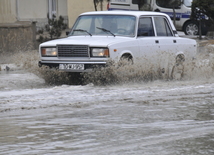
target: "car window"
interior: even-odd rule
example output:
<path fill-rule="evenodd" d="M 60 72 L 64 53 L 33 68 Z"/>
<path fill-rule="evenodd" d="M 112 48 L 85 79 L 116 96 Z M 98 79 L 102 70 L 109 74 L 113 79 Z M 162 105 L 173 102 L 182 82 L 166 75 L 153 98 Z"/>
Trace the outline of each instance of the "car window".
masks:
<path fill-rule="evenodd" d="M 86 35 L 86 33 L 93 35 L 111 35 L 111 33 L 115 35 L 122 36 L 134 36 L 135 32 L 135 29 L 136 17 L 128 15 L 86 15 L 79 17 L 73 28 L 73 30 L 71 34 L 69 35 Z"/>
<path fill-rule="evenodd" d="M 164 17 L 154 17 L 154 21 L 156 29 L 157 35 L 158 36 L 173 36 L 172 32 L 168 24 L 168 23 Z"/>
<path fill-rule="evenodd" d="M 138 30 L 138 36 L 154 36 L 154 31 L 152 22 L 152 18 L 150 17 L 143 17 L 139 19 Z"/>
<path fill-rule="evenodd" d="M 78 26 L 76 26 L 76 29 L 82 29 L 88 31 L 90 30 L 90 27 L 87 25 L 91 25 L 92 21 L 93 18 L 88 18 L 87 16 L 83 16 L 81 17 L 77 20 Z M 77 31 L 74 33 L 79 34 L 83 33 L 81 32 L 79 32 Z"/>

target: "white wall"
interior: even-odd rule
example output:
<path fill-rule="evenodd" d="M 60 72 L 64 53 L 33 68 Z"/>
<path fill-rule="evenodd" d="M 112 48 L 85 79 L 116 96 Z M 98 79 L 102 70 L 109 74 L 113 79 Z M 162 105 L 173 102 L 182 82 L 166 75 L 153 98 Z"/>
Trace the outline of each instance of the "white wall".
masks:
<path fill-rule="evenodd" d="M 72 27 L 76 19 L 79 15 L 80 14 L 84 12 L 93 11 L 95 11 L 94 6 L 93 0 L 67 0 L 68 6 L 68 12 L 69 28 L 71 28 Z M 107 3 L 105 0 L 103 3 L 103 10 L 107 10 Z M 98 11 L 100 8 L 100 6 L 98 6 Z"/>
<path fill-rule="evenodd" d="M 67 7 L 67 0 L 58 0 L 58 11 L 57 9 L 58 13 L 59 17 L 60 15 L 63 16 L 68 16 Z"/>
<path fill-rule="evenodd" d="M 0 0 L 0 23 L 12 23 L 16 21 L 16 0 Z"/>
<path fill-rule="evenodd" d="M 37 21 L 37 26 L 40 27 L 44 27 L 48 20 L 47 17 L 48 11 L 49 13 L 48 4 L 48 0 L 18 0 L 18 16 L 20 21 Z M 57 16 L 63 16 L 67 21 L 67 0 L 58 0 L 56 1 L 57 11 Z"/>
<path fill-rule="evenodd" d="M 22 20 L 35 20 L 41 18 L 47 18 L 48 6 L 47 0 L 18 0 L 18 11 L 19 19 Z"/>

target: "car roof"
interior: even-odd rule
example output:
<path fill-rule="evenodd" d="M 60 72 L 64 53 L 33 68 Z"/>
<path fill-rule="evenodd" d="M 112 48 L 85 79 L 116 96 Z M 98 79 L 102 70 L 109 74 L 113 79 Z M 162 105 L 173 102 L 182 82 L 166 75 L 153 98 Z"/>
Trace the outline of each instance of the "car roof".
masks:
<path fill-rule="evenodd" d="M 100 14 L 98 15 L 102 14 L 115 15 L 115 14 L 118 15 L 131 15 L 139 17 L 139 16 L 146 15 L 162 15 L 166 16 L 166 14 L 158 12 L 146 11 L 123 11 L 119 10 L 121 11 L 99 11 L 87 12 L 80 14 L 83 15 L 95 15 Z"/>

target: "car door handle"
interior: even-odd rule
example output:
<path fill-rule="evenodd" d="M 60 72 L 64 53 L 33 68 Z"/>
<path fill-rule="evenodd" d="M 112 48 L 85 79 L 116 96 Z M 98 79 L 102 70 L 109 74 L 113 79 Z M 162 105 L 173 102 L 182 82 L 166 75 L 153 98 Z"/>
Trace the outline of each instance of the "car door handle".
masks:
<path fill-rule="evenodd" d="M 173 43 L 177 43 L 177 41 L 175 40 L 173 40 Z"/>
<path fill-rule="evenodd" d="M 155 40 L 155 43 L 159 43 L 159 40 Z"/>

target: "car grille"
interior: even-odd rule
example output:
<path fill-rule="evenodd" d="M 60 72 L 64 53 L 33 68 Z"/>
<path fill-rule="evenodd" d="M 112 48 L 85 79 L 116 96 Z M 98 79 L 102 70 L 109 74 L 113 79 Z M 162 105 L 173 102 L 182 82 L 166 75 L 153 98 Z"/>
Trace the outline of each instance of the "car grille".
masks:
<path fill-rule="evenodd" d="M 58 57 L 89 57 L 88 50 L 88 46 L 86 45 L 59 45 L 57 46 L 58 50 Z"/>

